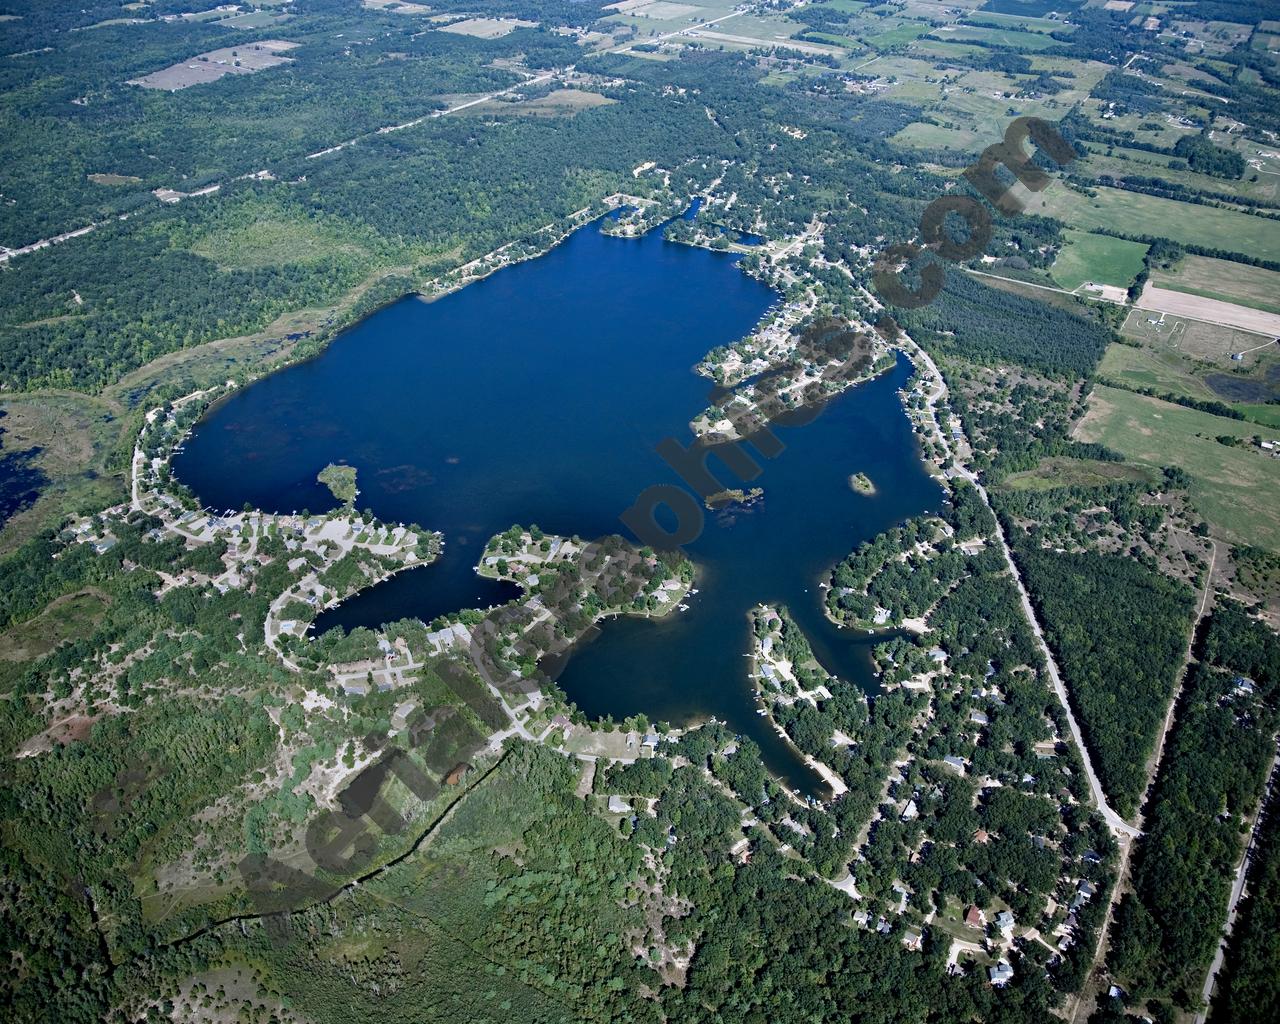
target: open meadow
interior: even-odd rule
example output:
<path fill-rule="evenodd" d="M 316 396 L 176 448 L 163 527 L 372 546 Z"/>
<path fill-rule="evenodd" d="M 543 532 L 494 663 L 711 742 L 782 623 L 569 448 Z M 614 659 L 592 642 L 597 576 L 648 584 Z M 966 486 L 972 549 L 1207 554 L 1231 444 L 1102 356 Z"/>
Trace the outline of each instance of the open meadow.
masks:
<path fill-rule="evenodd" d="M 1072 227 L 1084 230 L 1106 230 L 1136 237 L 1160 235 L 1181 243 L 1245 254 L 1272 261 L 1280 261 L 1280 221 L 1232 210 L 1194 204 L 1106 187 L 1096 188 L 1096 195 L 1091 196 L 1056 182 L 1042 193 L 1031 196 L 1026 212 L 1056 217 Z"/>
<path fill-rule="evenodd" d="M 1070 230 L 1064 232 L 1066 242 L 1050 270 L 1052 278 L 1062 287 L 1073 291 L 1088 282 L 1128 288 L 1142 268 L 1148 245 L 1104 235 Z"/>
<path fill-rule="evenodd" d="M 1225 418 L 1106 386 L 1098 386 L 1089 397 L 1087 411 L 1076 427 L 1073 435 L 1080 441 L 1100 443 L 1137 463 L 1159 469 L 1171 465 L 1185 470 L 1193 479 L 1189 494 L 1199 513 L 1234 543 L 1247 543 L 1280 552 L 1280 507 L 1273 499 L 1280 490 L 1280 461 L 1247 441 L 1260 431 L 1257 424 Z M 1239 446 L 1230 446 L 1215 439 L 1221 435 L 1244 439 Z"/>
<path fill-rule="evenodd" d="M 1280 314 L 1280 272 L 1207 257 L 1188 255 L 1170 270 L 1155 269 L 1150 278 L 1158 287 L 1237 304 Z"/>

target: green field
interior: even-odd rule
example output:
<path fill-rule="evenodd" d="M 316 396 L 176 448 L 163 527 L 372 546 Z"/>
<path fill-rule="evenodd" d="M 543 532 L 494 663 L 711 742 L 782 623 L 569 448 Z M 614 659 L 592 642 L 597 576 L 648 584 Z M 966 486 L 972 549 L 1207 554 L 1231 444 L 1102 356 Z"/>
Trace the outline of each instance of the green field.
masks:
<path fill-rule="evenodd" d="M 990 136 L 976 130 L 951 128 L 920 122 L 912 122 L 890 139 L 896 145 L 914 147 L 925 149 L 949 149 L 966 152 L 983 148 L 988 142 Z"/>
<path fill-rule="evenodd" d="M 960 43 L 972 43 L 1032 52 L 1058 46 L 1059 42 L 1041 33 L 999 28 L 972 26 L 959 26 L 953 29 L 934 30 L 933 38 Z"/>
<path fill-rule="evenodd" d="M 1141 348 L 1118 344 L 1109 346 L 1098 369 L 1099 379 L 1130 389 L 1145 388 L 1162 394 L 1188 398 L 1195 400 L 1224 402 L 1253 422 L 1268 427 L 1280 428 L 1280 405 L 1229 402 L 1207 385 L 1201 375 L 1205 370 L 1205 364 L 1197 362 L 1178 349 L 1149 346 Z"/>
<path fill-rule="evenodd" d="M 1070 32 L 1075 30 L 1075 26 L 1062 21 L 1045 18 L 978 11 L 966 18 L 967 25 L 992 27 L 1002 29 L 1014 29 L 1049 34 L 1055 32 Z"/>
<path fill-rule="evenodd" d="M 846 49 L 855 54 L 866 52 L 866 48 L 861 41 L 848 36 L 819 31 L 810 31 L 805 34 L 805 42 L 815 41 L 828 43 Z"/>
<path fill-rule="evenodd" d="M 1090 396 L 1087 414 L 1076 427 L 1075 436 L 1080 440 L 1100 443 L 1137 463 L 1158 469 L 1170 465 L 1179 466 L 1194 478 L 1189 492 L 1197 511 L 1234 543 L 1250 543 L 1274 552 L 1280 550 L 1280 461 L 1252 446 L 1230 447 L 1214 439 L 1221 434 L 1250 439 L 1259 430 L 1256 424 L 1224 418 L 1106 386 L 1097 386 Z"/>
<path fill-rule="evenodd" d="M 885 50 L 910 43 L 929 32 L 930 28 L 926 25 L 904 25 L 867 37 L 866 41 L 869 45 L 879 50 Z"/>
<path fill-rule="evenodd" d="M 1116 146 L 1112 147 L 1090 142 L 1088 158 L 1078 166 L 1079 173 L 1122 179 L 1138 175 L 1159 178 L 1192 191 L 1225 194 L 1242 198 L 1273 202 L 1280 193 L 1280 182 L 1275 175 L 1256 175 L 1251 173 L 1236 181 L 1213 177 L 1184 168 L 1174 169 L 1169 166 L 1175 157 Z M 1175 143 L 1179 135 L 1173 134 L 1162 144 L 1171 145 Z M 1150 132 L 1142 136 L 1149 141 L 1155 141 Z"/>
<path fill-rule="evenodd" d="M 1067 241 L 1051 268 L 1050 274 L 1061 287 L 1073 291 L 1088 281 L 1128 288 L 1142 268 L 1147 245 L 1108 236 L 1068 230 L 1064 233 Z"/>
<path fill-rule="evenodd" d="M 1241 253 L 1268 260 L 1280 261 L 1280 223 L 1254 215 L 1102 187 L 1091 198 L 1058 182 L 1038 196 L 1033 196 L 1026 212 L 1054 217 L 1075 228 L 1085 230 L 1105 229 L 1133 236 L 1162 236 L 1181 243 Z"/>
<path fill-rule="evenodd" d="M 1152 273 L 1152 280 L 1155 285 L 1191 294 L 1230 302 L 1280 314 L 1280 273 L 1264 269 L 1212 258 L 1187 255 L 1171 270 L 1158 270 Z"/>
<path fill-rule="evenodd" d="M 918 39 L 910 48 L 910 54 L 915 57 L 962 61 L 967 57 L 984 55 L 984 48 L 976 45 L 953 42 L 945 42 L 932 36 L 926 36 Z"/>

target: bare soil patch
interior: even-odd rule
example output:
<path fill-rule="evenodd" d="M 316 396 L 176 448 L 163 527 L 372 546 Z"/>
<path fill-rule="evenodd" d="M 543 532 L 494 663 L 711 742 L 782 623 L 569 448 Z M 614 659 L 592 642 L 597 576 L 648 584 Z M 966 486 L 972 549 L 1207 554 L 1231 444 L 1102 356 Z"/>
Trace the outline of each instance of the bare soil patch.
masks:
<path fill-rule="evenodd" d="M 1157 287 L 1148 282 L 1137 304 L 1138 308 L 1153 310 L 1184 316 L 1253 332 L 1260 335 L 1273 337 L 1280 336 L 1280 315 L 1220 300 Z"/>
<path fill-rule="evenodd" d="M 280 54 L 300 44 L 281 40 L 263 40 L 207 52 L 128 82 L 146 88 L 174 91 L 215 81 L 228 74 L 248 74 L 289 63 L 293 60 Z"/>

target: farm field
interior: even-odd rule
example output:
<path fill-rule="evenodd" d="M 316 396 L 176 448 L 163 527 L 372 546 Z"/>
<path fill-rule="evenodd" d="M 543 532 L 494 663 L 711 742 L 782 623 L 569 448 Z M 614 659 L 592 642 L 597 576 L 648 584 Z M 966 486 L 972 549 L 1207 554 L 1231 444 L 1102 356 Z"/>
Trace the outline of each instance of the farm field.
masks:
<path fill-rule="evenodd" d="M 1225 393 L 1236 379 L 1220 372 L 1214 376 L 1220 390 L 1216 390 L 1204 379 L 1212 373 L 1177 351 L 1172 349 L 1140 348 L 1124 345 L 1112 345 L 1107 350 L 1099 367 L 1099 379 L 1130 389 L 1150 389 L 1158 393 L 1207 402 L 1211 401 L 1224 402 L 1251 421 L 1267 427 L 1280 428 L 1280 405 L 1252 402 L 1230 401 Z M 1264 386 L 1264 379 L 1256 375 L 1239 378 L 1239 383 L 1248 388 Z"/>
<path fill-rule="evenodd" d="M 966 18 L 966 25 L 991 27 L 1001 29 L 1011 29 L 1038 32 L 1047 34 L 1057 31 L 1071 31 L 1075 27 L 1061 21 L 1044 18 L 995 13 L 991 13 L 985 10 L 980 10 Z"/>
<path fill-rule="evenodd" d="M 1027 212 L 1055 217 L 1072 227 L 1084 230 L 1105 229 L 1132 236 L 1162 235 L 1180 243 L 1237 252 L 1268 260 L 1280 261 L 1280 223 L 1234 210 L 1219 209 L 1100 186 L 1092 198 L 1056 182 L 1044 192 L 1030 199 Z"/>
<path fill-rule="evenodd" d="M 1059 45 L 1057 41 L 1042 33 L 1001 28 L 963 25 L 959 26 L 946 26 L 932 31 L 935 38 L 962 43 L 970 42 L 1032 52 L 1049 48 Z"/>
<path fill-rule="evenodd" d="M 1117 147 L 1106 147 L 1099 143 L 1089 143 L 1089 156 L 1079 164 L 1079 172 L 1116 178 L 1139 176 L 1158 178 L 1194 191 L 1223 194 L 1266 202 L 1274 202 L 1280 193 L 1280 183 L 1275 175 L 1259 175 L 1247 174 L 1239 181 L 1217 178 L 1186 169 L 1173 169 L 1169 165 L 1175 158 L 1161 154 Z M 1161 144 L 1174 144 L 1181 133 L 1172 135 Z"/>
<path fill-rule="evenodd" d="M 215 81 L 229 74 L 249 74 L 289 63 L 293 60 L 280 54 L 296 47 L 297 43 L 279 40 L 263 40 L 258 42 L 238 45 L 206 52 L 128 82 L 145 88 L 175 91 Z"/>
<path fill-rule="evenodd" d="M 1157 287 L 1148 281 L 1136 303 L 1140 309 L 1157 310 L 1181 316 L 1229 326 L 1260 335 L 1255 344 L 1259 344 L 1271 337 L 1280 336 L 1280 314 L 1213 298 Z"/>
<path fill-rule="evenodd" d="M 485 39 L 497 39 L 509 34 L 519 28 L 527 28 L 536 27 L 536 22 L 511 19 L 471 18 L 440 27 L 439 31 Z"/>
<path fill-rule="evenodd" d="M 1097 234 L 1069 230 L 1064 232 L 1067 241 L 1050 270 L 1051 276 L 1061 287 L 1073 291 L 1088 282 L 1128 288 L 1142 268 L 1148 245 Z"/>
<path fill-rule="evenodd" d="M 698 24 L 716 20 L 732 13 L 734 4 L 716 0 L 696 4 L 671 2 L 671 0 L 621 0 L 606 7 L 603 12 L 611 25 L 631 25 L 637 32 L 636 42 L 644 42 L 646 36 L 666 34 Z M 726 31 L 736 32 L 743 17 L 735 17 L 720 23 Z M 793 23 L 786 23 L 788 33 L 801 27 Z M 783 28 L 774 28 L 772 32 L 781 32 Z M 750 31 L 742 34 L 751 35 Z"/>
<path fill-rule="evenodd" d="M 1227 446 L 1214 439 L 1222 434 L 1249 439 L 1259 430 L 1256 424 L 1223 418 L 1107 386 L 1099 386 L 1091 393 L 1086 414 L 1077 425 L 1073 436 L 1082 441 L 1101 443 L 1137 463 L 1158 469 L 1170 465 L 1178 466 L 1194 478 L 1189 492 L 1196 509 L 1230 540 L 1280 552 L 1280 508 L 1272 499 L 1280 487 L 1280 461 L 1251 446 Z"/>
<path fill-rule="evenodd" d="M 1187 255 L 1171 270 L 1154 270 L 1150 280 L 1159 287 L 1237 304 L 1280 314 L 1280 273 L 1264 269 L 1207 257 Z"/>
<path fill-rule="evenodd" d="M 926 149 L 945 149 L 965 152 L 981 150 L 990 140 L 989 135 L 976 129 L 951 128 L 923 122 L 912 122 L 890 139 L 896 145 L 908 146 Z"/>

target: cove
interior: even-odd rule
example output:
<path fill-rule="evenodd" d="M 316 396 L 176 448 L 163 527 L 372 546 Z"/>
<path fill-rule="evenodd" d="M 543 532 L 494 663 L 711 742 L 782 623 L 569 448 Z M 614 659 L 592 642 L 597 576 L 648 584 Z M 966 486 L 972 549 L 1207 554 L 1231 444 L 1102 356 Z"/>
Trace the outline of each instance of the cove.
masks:
<path fill-rule="evenodd" d="M 737 340 L 778 300 L 775 292 L 739 271 L 733 256 L 666 242 L 657 230 L 635 240 L 609 237 L 591 223 L 537 260 L 517 264 L 433 302 L 407 297 L 353 326 L 316 357 L 251 384 L 208 411 L 174 460 L 174 471 L 207 505 L 222 508 L 251 504 L 273 512 L 330 509 L 335 501 L 315 476 L 330 461 L 358 468 L 359 504 L 386 520 L 412 522 L 444 532 L 445 550 L 434 565 L 403 573 L 352 598 L 318 620 L 315 628 L 369 626 L 413 615 L 428 622 L 439 614 L 510 601 L 516 588 L 479 579 L 473 569 L 488 538 L 516 523 L 589 538 L 625 531 L 618 517 L 649 484 L 682 483 L 653 449 L 666 436 L 690 444 L 689 420 L 706 406 L 711 383 L 690 370 L 710 348 Z M 810 425 L 775 430 L 786 448 L 776 459 L 759 459 L 764 499 L 750 508 L 709 514 L 702 535 L 685 549 L 700 573 L 688 610 L 661 621 L 620 619 L 603 623 L 600 636 L 574 653 L 558 683 L 586 714 L 619 718 L 637 712 L 678 725 L 715 715 L 760 744 L 769 768 L 803 793 L 821 792 L 822 784 L 756 711 L 747 676 L 748 610 L 761 601 L 787 605 L 828 670 L 871 691 L 875 685 L 867 639 L 836 628 L 823 616 L 820 579 L 849 550 L 903 519 L 940 506 L 943 492 L 926 472 L 896 390 L 910 378 L 911 365 L 902 357 L 890 372 L 833 400 Z M 876 482 L 876 495 L 859 495 L 847 481 L 857 471 Z"/>

